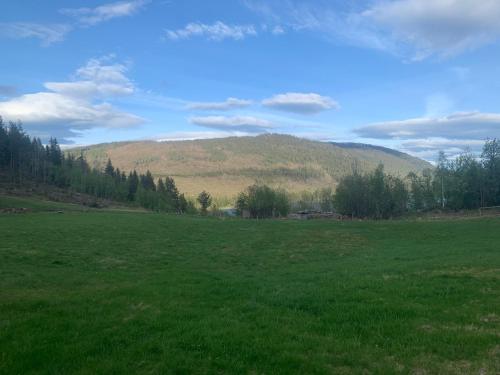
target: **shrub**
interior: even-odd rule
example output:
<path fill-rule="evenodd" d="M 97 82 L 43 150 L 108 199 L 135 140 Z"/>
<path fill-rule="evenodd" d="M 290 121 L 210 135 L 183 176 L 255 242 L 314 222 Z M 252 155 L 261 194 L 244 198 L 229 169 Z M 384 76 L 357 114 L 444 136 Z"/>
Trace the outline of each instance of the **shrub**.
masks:
<path fill-rule="evenodd" d="M 252 185 L 246 189 L 246 191 L 239 194 L 236 203 L 237 212 L 241 215 L 247 210 L 251 218 L 261 218 L 282 217 L 287 216 L 290 210 L 290 203 L 288 195 L 284 190 L 278 189 L 273 189 L 265 185 Z"/>

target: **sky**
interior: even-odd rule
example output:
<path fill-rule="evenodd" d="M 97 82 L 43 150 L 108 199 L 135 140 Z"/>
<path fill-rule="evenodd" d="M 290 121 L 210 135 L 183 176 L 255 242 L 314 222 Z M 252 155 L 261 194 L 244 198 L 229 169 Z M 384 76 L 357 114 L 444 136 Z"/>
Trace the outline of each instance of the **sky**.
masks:
<path fill-rule="evenodd" d="M 83 145 L 114 141 L 195 139 L 275 133 L 284 133 L 321 141 L 360 142 L 389 146 L 432 161 L 440 149 L 452 156 L 464 150 L 479 151 L 486 139 L 500 137 L 500 22 L 500 0 L 212 0 L 126 0 L 117 2 L 102 0 L 18 0 L 0 2 L 0 114 L 4 121 L 20 121 L 27 132 L 44 140 L 54 136 L 64 145 Z"/>

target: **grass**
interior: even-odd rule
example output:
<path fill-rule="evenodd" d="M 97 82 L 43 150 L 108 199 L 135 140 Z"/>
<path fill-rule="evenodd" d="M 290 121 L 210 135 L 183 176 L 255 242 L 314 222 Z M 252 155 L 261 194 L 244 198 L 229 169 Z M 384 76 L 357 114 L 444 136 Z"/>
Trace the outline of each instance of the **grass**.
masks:
<path fill-rule="evenodd" d="M 87 210 L 89 209 L 77 204 L 58 202 L 40 199 L 34 199 L 30 197 L 24 197 L 12 196 L 0 195 L 0 209 L 5 208 L 24 208 L 28 209 L 33 212 L 50 211 L 80 211 Z"/>
<path fill-rule="evenodd" d="M 190 374 L 195 373 L 310 374 L 408 374 L 498 374 L 500 370 L 500 219 L 483 219 L 452 221 L 337 222 L 325 221 L 249 221 L 117 212 L 66 212 L 62 214 L 37 213 L 0 216 L 0 373 L 11 374 Z"/>

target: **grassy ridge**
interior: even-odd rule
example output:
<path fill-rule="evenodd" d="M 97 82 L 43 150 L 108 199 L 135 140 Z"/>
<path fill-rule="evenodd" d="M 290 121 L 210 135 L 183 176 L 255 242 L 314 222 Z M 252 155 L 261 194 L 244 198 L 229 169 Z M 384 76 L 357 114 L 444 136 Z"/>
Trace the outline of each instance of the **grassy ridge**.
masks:
<path fill-rule="evenodd" d="M 162 142 L 131 142 L 104 144 L 68 151 L 78 156 L 82 150 L 92 165 L 102 168 L 109 157 L 120 169 L 128 171 L 135 169 L 144 173 L 148 168 L 156 177 L 173 176 L 182 191 L 192 196 L 205 189 L 217 197 L 233 197 L 247 186 L 257 181 L 284 188 L 292 192 L 297 192 L 335 185 L 339 178 L 352 171 L 352 167 L 355 163 L 361 171 L 372 171 L 379 163 L 383 163 L 390 174 L 406 176 L 410 171 L 419 171 L 431 165 L 421 160 L 389 149 L 365 145 L 341 144 L 332 144 L 307 140 L 285 135 L 264 135 L 255 137 L 243 137 L 190 141 Z"/>
<path fill-rule="evenodd" d="M 0 373 L 44 374 L 175 373 L 390 373 L 494 374 L 500 372 L 500 293 L 499 286 L 500 264 L 500 219 L 427 222 L 315 222 L 222 220 L 149 214 L 96 212 L 59 214 L 0 215 L 1 246 L 0 255 Z"/>

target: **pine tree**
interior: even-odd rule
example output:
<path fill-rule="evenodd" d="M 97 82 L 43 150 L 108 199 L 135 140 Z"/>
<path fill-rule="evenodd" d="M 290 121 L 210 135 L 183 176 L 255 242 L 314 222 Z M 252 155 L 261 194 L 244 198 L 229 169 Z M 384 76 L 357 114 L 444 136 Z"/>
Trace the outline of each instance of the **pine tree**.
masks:
<path fill-rule="evenodd" d="M 109 176 L 114 177 L 115 173 L 115 170 L 112 164 L 111 159 L 108 158 L 106 166 L 104 170 L 104 173 Z"/>
<path fill-rule="evenodd" d="M 137 192 L 138 190 L 139 182 L 139 178 L 135 169 L 132 173 L 131 171 L 128 178 L 128 193 L 127 197 L 129 201 L 135 201 Z"/>

